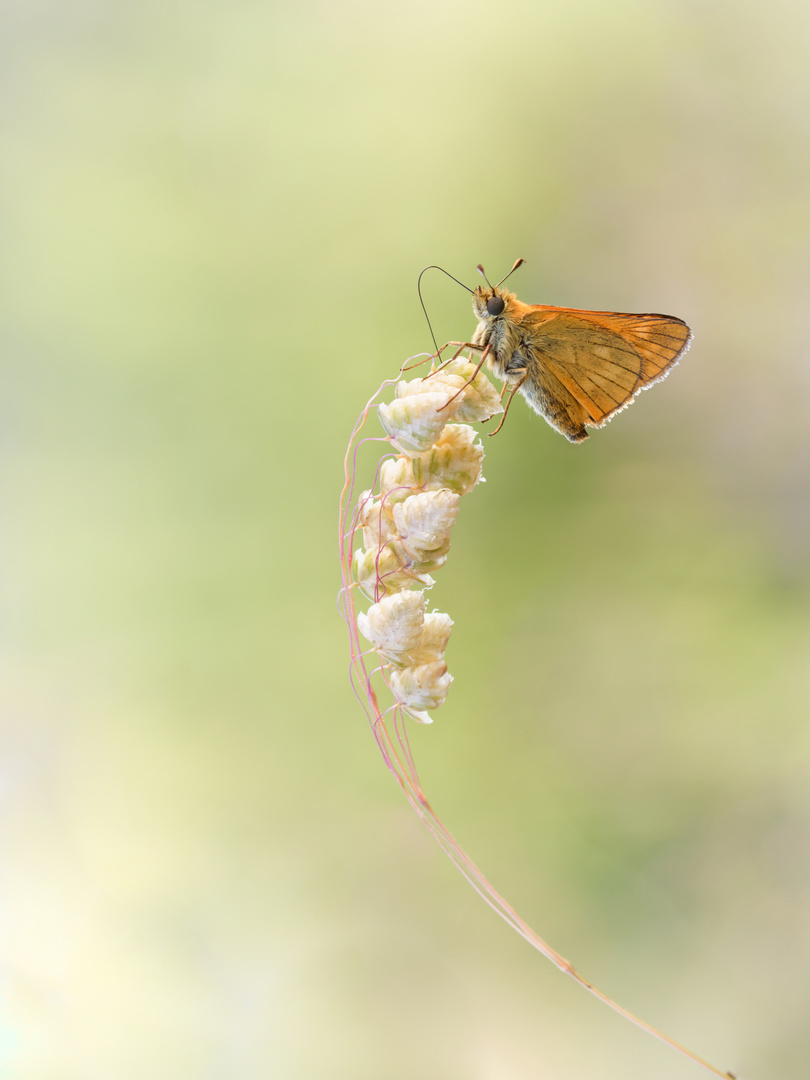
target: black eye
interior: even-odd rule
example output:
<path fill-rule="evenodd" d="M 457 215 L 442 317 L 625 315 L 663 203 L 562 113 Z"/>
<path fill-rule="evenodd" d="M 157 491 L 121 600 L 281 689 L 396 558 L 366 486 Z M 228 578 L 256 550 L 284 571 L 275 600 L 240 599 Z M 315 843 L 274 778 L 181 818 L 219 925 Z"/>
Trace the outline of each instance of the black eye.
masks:
<path fill-rule="evenodd" d="M 488 313 L 492 316 L 497 316 L 501 314 L 505 308 L 505 304 L 502 298 L 495 296 L 493 296 L 487 301 L 486 306 Z"/>

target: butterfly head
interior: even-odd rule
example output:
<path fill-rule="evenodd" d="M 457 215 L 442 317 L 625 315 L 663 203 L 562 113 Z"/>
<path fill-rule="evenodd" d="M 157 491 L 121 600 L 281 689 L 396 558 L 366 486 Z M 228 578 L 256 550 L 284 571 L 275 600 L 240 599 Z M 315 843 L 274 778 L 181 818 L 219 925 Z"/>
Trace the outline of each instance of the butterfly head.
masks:
<path fill-rule="evenodd" d="M 515 299 L 514 295 L 505 290 L 501 290 L 494 286 L 479 286 L 473 293 L 472 303 L 474 314 L 478 320 L 493 321 L 508 313 L 509 301 Z"/>
<path fill-rule="evenodd" d="M 491 285 L 482 265 L 478 265 L 477 269 L 486 282 L 486 286 L 481 286 L 473 291 L 473 312 L 480 322 L 491 323 L 504 316 L 508 319 L 510 314 L 509 310 L 510 302 L 518 303 L 514 294 L 500 290 L 499 286 L 516 270 L 523 264 L 524 260 L 521 258 L 516 261 L 511 269 L 495 286 Z"/>

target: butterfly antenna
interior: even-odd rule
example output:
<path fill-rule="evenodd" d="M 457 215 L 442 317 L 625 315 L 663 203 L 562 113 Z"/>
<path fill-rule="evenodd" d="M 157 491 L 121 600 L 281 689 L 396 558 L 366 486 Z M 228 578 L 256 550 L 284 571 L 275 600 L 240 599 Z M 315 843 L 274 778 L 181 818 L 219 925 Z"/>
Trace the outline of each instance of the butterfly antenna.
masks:
<path fill-rule="evenodd" d="M 483 266 L 479 263 L 476 268 L 477 270 L 482 276 L 486 282 L 489 287 L 492 288 L 491 284 L 486 276 Z"/>
<path fill-rule="evenodd" d="M 421 280 L 424 273 L 429 269 L 435 269 L 439 270 L 469 292 L 473 293 L 472 289 L 465 285 L 442 268 L 436 265 L 432 265 L 423 269 L 418 278 L 417 287 L 419 298 L 431 335 L 437 353 L 439 349 L 421 292 Z"/>
<path fill-rule="evenodd" d="M 522 257 L 516 260 L 513 266 L 507 274 L 497 283 L 496 288 L 500 286 L 510 275 L 522 265 L 525 261 Z M 483 269 L 480 266 L 479 269 Z"/>

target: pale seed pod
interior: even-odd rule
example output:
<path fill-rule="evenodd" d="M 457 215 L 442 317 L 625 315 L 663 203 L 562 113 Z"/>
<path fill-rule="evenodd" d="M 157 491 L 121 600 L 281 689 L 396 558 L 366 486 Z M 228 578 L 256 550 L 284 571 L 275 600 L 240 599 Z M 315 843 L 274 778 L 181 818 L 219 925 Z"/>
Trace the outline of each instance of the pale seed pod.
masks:
<path fill-rule="evenodd" d="M 445 408 L 448 404 L 451 395 L 445 391 L 420 393 L 396 399 L 388 405 L 382 403 L 378 408 L 379 419 L 392 444 L 404 454 L 413 457 L 428 450 L 437 439 L 448 420 L 452 418 L 452 407 Z"/>
<path fill-rule="evenodd" d="M 422 572 L 405 562 L 389 544 L 381 549 L 376 548 L 368 550 L 358 549 L 354 554 L 352 565 L 352 577 L 366 596 L 373 601 L 377 600 L 378 595 L 396 593 L 420 583 L 425 588 L 433 587 L 434 582 L 429 574 Z"/>
<path fill-rule="evenodd" d="M 442 548 L 426 551 L 420 549 L 412 550 L 407 549 L 402 541 L 392 541 L 391 546 L 400 558 L 403 565 L 418 574 L 431 573 L 441 568 L 447 560 L 450 545 L 449 538 Z"/>
<path fill-rule="evenodd" d="M 442 659 L 448 644 L 453 622 L 448 614 L 437 612 L 425 614 L 423 623 L 422 632 L 417 646 L 411 650 L 409 655 L 411 664 L 416 665 L 424 664 L 435 660 Z"/>
<path fill-rule="evenodd" d="M 483 446 L 476 439 L 476 432 L 466 424 L 447 424 L 434 445 L 428 451 L 409 462 L 415 483 L 424 488 L 447 488 L 461 495 L 465 494 L 482 481 Z"/>
<path fill-rule="evenodd" d="M 394 524 L 406 550 L 416 558 L 427 557 L 427 553 L 436 552 L 444 555 L 449 547 L 449 534 L 458 514 L 460 495 L 447 489 L 436 489 L 415 494 L 393 507 Z"/>
<path fill-rule="evenodd" d="M 387 458 L 381 465 L 379 475 L 380 497 L 389 513 L 394 503 L 402 501 L 410 495 L 418 485 L 415 479 L 411 459 L 401 455 L 396 458 Z"/>
<path fill-rule="evenodd" d="M 379 548 L 397 536 L 390 513 L 390 509 L 380 500 L 373 501 L 361 495 L 360 508 L 358 514 L 358 523 L 363 529 L 364 547 L 368 550 Z M 362 493 L 366 496 L 370 493 Z"/>
<path fill-rule="evenodd" d="M 383 597 L 379 602 L 372 604 L 368 611 L 357 615 L 358 628 L 380 654 L 396 663 L 410 662 L 410 656 L 420 645 L 423 636 L 426 603 L 424 591 L 406 591 Z"/>
<path fill-rule="evenodd" d="M 402 705 L 403 712 L 417 722 L 425 725 L 433 723 L 433 719 L 428 711 L 414 709 L 404 705 Z"/>
<path fill-rule="evenodd" d="M 446 393 L 448 398 L 455 398 L 447 410 L 455 412 L 464 398 L 466 380 L 458 375 L 451 372 L 448 365 L 438 370 L 433 374 L 408 381 L 401 381 L 397 384 L 396 393 L 396 398 L 404 398 L 427 393 Z"/>
<path fill-rule="evenodd" d="M 442 659 L 423 664 L 391 670 L 389 677 L 390 686 L 395 698 L 404 705 L 415 710 L 429 710 L 437 708 L 444 702 L 453 679 L 447 670 L 447 665 Z"/>

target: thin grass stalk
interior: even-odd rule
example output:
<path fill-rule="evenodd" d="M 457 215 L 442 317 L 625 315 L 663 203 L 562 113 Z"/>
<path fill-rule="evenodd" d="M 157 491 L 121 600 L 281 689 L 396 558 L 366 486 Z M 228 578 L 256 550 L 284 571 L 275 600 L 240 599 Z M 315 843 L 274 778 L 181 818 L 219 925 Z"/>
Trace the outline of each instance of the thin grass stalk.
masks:
<path fill-rule="evenodd" d="M 397 702 L 383 711 L 366 662 L 367 655 L 375 650 L 363 648 L 357 625 L 356 595 L 357 585 L 352 579 L 352 564 L 360 510 L 354 507 L 357 453 L 363 442 L 375 441 L 391 445 L 388 439 L 376 437 L 359 438 L 384 390 L 396 384 L 398 380 L 386 380 L 369 400 L 354 426 L 344 460 L 344 483 L 340 498 L 339 539 L 341 574 L 339 608 L 348 627 L 351 647 L 350 680 L 354 692 L 365 711 L 374 737 L 386 766 L 393 775 L 410 805 L 444 852 L 483 900 L 530 945 L 607 1006 L 642 1030 L 668 1045 L 713 1074 L 728 1080 L 736 1080 L 735 1074 L 720 1069 L 679 1042 L 629 1011 L 594 986 L 529 926 L 491 884 L 434 812 L 421 785 L 405 728 L 404 709 Z M 405 363 L 400 374 L 424 363 L 430 358 L 416 356 Z M 373 490 L 380 472 L 382 459 L 377 468 Z"/>

